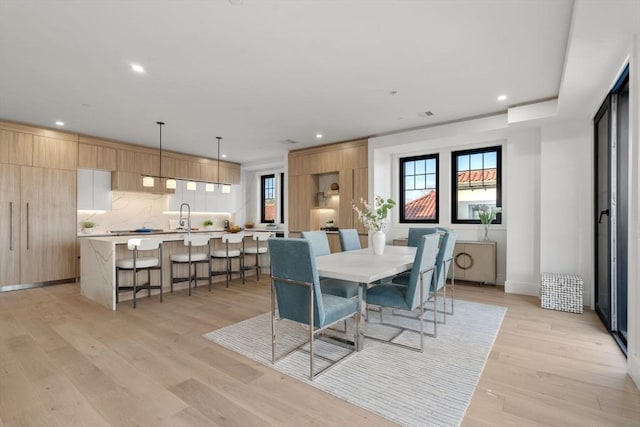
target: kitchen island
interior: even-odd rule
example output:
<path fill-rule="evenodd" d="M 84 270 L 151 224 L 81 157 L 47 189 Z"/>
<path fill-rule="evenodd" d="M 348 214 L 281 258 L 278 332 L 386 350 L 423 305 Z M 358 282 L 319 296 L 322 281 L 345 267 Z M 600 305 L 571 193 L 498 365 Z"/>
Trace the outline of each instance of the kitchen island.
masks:
<path fill-rule="evenodd" d="M 166 231 L 168 232 L 144 233 L 125 233 L 118 235 L 105 234 L 101 235 L 84 235 L 80 239 L 80 260 L 81 294 L 86 297 L 112 310 L 116 310 L 115 269 L 116 259 L 131 258 L 131 253 L 127 248 L 128 239 L 151 237 L 158 238 L 163 241 L 163 275 L 162 279 L 163 291 L 166 292 L 170 290 L 170 263 L 169 258 L 172 254 L 187 252 L 183 242 L 186 232 Z M 213 239 L 212 248 L 222 248 L 221 236 L 226 233 L 223 229 L 212 231 L 198 231 L 192 233 L 207 234 Z M 132 292 L 124 292 L 119 295 L 119 300 L 124 301 L 132 298 Z M 252 244 L 251 240 L 251 232 L 260 230 L 242 231 L 246 238 L 246 245 Z M 188 282 L 174 284 L 174 290 L 179 290 L 188 287 Z M 153 271 L 151 281 L 157 283 L 159 279 L 159 271 Z M 216 271 L 223 268 L 221 264 L 213 267 Z M 155 290 L 152 294 L 159 292 Z"/>

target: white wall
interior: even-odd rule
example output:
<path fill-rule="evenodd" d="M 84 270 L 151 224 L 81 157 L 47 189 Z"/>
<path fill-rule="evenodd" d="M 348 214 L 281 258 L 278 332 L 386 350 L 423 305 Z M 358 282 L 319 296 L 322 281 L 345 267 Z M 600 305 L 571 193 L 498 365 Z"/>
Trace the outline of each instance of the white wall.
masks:
<path fill-rule="evenodd" d="M 505 292 L 539 296 L 540 280 L 540 133 L 539 128 L 512 133 L 509 137 L 504 156 L 503 189 L 505 202 L 503 204 L 505 214 L 509 219 L 506 239 L 506 271 Z"/>
<path fill-rule="evenodd" d="M 277 218 L 280 218 L 280 205 L 279 201 L 281 197 L 287 197 L 286 190 L 286 181 L 285 184 L 285 194 L 280 194 L 280 174 L 284 172 L 284 164 L 278 164 L 270 163 L 265 165 L 256 164 L 252 164 L 251 169 L 243 169 L 241 179 L 243 184 L 244 198 L 239 207 L 237 218 L 237 223 L 242 225 L 248 221 L 253 221 L 258 227 L 261 218 L 260 207 L 260 195 L 261 176 L 272 174 L 276 175 L 276 188 L 278 201 L 277 206 Z M 278 225 L 281 229 L 283 225 L 278 222 Z M 285 181 L 287 179 L 285 174 Z"/>
<path fill-rule="evenodd" d="M 499 145 L 503 145 L 503 166 L 505 162 L 505 146 L 507 142 L 506 113 L 494 116 L 446 125 L 411 131 L 369 139 L 369 200 L 378 195 L 399 200 L 398 170 L 399 158 L 409 156 L 423 154 L 439 154 L 439 226 L 455 229 L 459 240 L 480 240 L 483 235 L 483 226 L 474 224 L 451 224 L 451 151 Z M 509 213 L 503 212 L 503 224 L 490 226 L 490 239 L 497 242 L 497 283 L 503 285 L 506 279 L 507 225 Z M 397 207 L 392 212 L 389 226 L 386 230 L 388 244 L 392 239 L 407 237 L 409 228 L 417 225 L 399 223 L 399 211 Z M 502 200 L 503 206 L 507 198 L 503 191 Z"/>
<path fill-rule="evenodd" d="M 594 268 L 594 251 L 593 247 L 594 219 L 593 189 L 594 185 L 592 127 L 591 121 L 576 121 L 543 127 L 541 138 L 540 182 L 541 188 L 540 215 L 540 272 L 551 272 L 576 274 L 583 278 L 584 284 L 583 300 L 585 304 L 592 306 L 592 292 Z"/>

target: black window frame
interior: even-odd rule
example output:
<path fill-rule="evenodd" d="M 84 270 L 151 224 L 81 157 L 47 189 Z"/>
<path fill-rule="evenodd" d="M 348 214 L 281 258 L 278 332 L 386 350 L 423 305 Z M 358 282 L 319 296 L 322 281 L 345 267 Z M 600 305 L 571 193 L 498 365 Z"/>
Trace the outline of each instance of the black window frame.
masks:
<path fill-rule="evenodd" d="M 399 223 L 426 224 L 439 224 L 439 157 L 439 153 L 434 154 L 427 154 L 415 156 L 405 157 L 399 159 L 399 200 L 400 202 L 398 207 L 399 211 Z M 418 160 L 430 160 L 435 159 L 435 190 L 436 194 L 435 201 L 435 219 L 406 219 L 405 214 L 405 174 L 404 172 L 406 163 Z"/>
<path fill-rule="evenodd" d="M 260 209 L 261 223 L 276 223 L 276 217 L 272 220 L 265 220 L 265 204 L 266 200 L 265 195 L 265 184 L 268 179 L 273 179 L 273 187 L 272 189 L 274 193 L 274 206 L 277 206 L 277 191 L 276 193 L 277 184 L 275 174 L 269 174 L 265 175 L 261 175 L 260 194 Z M 275 216 L 277 217 L 277 212 Z"/>
<path fill-rule="evenodd" d="M 451 206 L 451 224 L 481 224 L 480 219 L 458 219 L 458 170 L 457 168 L 459 156 L 492 152 L 496 151 L 496 207 L 502 207 L 502 201 L 501 197 L 502 189 L 502 145 L 492 146 L 466 150 L 454 151 L 451 152 L 451 181 L 452 185 Z M 502 224 L 502 213 L 498 213 L 492 224 Z"/>

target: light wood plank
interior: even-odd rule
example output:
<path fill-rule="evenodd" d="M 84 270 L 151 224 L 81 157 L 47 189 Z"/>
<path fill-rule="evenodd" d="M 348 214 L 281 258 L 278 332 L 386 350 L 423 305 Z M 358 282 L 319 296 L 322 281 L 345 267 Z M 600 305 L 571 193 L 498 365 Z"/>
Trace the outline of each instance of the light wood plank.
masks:
<path fill-rule="evenodd" d="M 393 423 L 203 339 L 202 334 L 267 311 L 269 306 L 269 282 L 265 277 L 260 282 L 233 280 L 228 289 L 217 282 L 210 294 L 205 286 L 198 286 L 190 298 L 184 290 L 166 294 L 163 304 L 156 297 L 140 299 L 137 310 L 125 302 L 113 313 L 79 296 L 79 285 L 72 284 L 0 294 L 0 422 L 6 425 L 80 425 L 83 418 L 93 425 L 137 425 L 191 426 L 240 425 L 316 425 L 385 426 Z M 640 393 L 626 374 L 626 360 L 592 311 L 581 315 L 540 309 L 538 298 L 506 294 L 493 286 L 456 283 L 456 297 L 509 308 L 462 425 L 469 426 L 596 425 L 638 425 Z"/>

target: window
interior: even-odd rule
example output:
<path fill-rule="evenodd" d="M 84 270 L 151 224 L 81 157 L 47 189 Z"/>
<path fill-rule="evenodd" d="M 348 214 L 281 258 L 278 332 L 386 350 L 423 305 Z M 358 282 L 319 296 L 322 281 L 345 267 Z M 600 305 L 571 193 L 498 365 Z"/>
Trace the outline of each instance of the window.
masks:
<path fill-rule="evenodd" d="M 480 223 L 477 210 L 487 207 L 501 207 L 501 146 L 452 152 L 452 223 Z M 498 213 L 493 223 L 501 224 L 502 216 Z"/>
<path fill-rule="evenodd" d="M 438 154 L 400 158 L 400 223 L 438 223 L 439 204 L 438 199 L 438 164 L 439 158 Z"/>
<path fill-rule="evenodd" d="M 276 217 L 276 180 L 274 174 L 261 176 L 261 223 L 275 223 Z"/>

